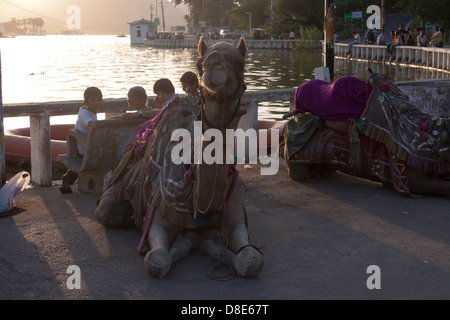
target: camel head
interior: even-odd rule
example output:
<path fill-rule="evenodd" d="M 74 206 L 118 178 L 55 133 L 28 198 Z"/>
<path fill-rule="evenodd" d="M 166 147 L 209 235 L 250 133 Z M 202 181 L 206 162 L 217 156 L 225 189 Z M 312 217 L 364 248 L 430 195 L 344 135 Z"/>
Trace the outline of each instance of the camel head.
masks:
<path fill-rule="evenodd" d="M 198 52 L 200 57 L 197 61 L 196 65 L 201 78 L 200 87 L 204 102 L 203 110 L 206 118 L 207 126 L 219 129 L 232 128 L 237 126 L 238 118 L 235 111 L 239 108 L 240 99 L 246 90 L 246 86 L 244 82 L 244 71 L 247 48 L 245 41 L 241 38 L 237 46 L 224 42 L 220 42 L 208 47 L 203 38 L 201 38 L 198 45 Z"/>

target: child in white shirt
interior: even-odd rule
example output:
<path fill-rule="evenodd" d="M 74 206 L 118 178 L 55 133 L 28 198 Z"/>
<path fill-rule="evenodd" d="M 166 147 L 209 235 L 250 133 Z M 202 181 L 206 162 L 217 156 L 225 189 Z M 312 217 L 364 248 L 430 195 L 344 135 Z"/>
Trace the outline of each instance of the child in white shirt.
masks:
<path fill-rule="evenodd" d="M 88 87 L 84 92 L 84 105 L 80 108 L 75 126 L 75 129 L 87 134 L 89 126 L 92 122 L 97 120 L 97 112 L 101 110 L 103 101 L 102 94 L 101 90 L 96 87 Z M 63 185 L 60 189 L 61 193 L 71 193 L 72 191 L 70 186 L 77 180 L 78 174 L 74 172 L 69 169 L 62 177 L 62 183 Z M 83 155 L 84 153 L 84 147 L 79 141 L 77 144 L 78 154 Z"/>

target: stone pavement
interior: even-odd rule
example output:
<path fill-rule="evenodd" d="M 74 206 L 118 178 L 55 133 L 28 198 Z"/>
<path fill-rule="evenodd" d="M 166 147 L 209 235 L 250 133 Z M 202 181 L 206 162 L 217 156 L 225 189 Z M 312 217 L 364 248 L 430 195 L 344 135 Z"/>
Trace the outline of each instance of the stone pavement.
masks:
<path fill-rule="evenodd" d="M 243 197 L 248 214 L 250 234 L 255 244 L 260 247 L 265 256 L 265 267 L 257 278 L 247 279 L 236 277 L 227 281 L 215 281 L 208 276 L 208 269 L 211 265 L 206 255 L 199 251 L 192 252 L 190 256 L 176 263 L 164 279 L 153 278 L 144 271 L 143 258 L 135 249 L 141 237 L 136 229 L 106 229 L 95 220 L 96 196 L 74 194 L 61 195 L 57 186 L 24 190 L 19 195 L 11 215 L 0 218 L 0 299 L 51 300 L 59 299 L 182 300 L 263 300 L 358 299 L 450 299 L 450 199 L 427 196 L 417 199 L 401 195 L 376 183 L 365 181 L 339 173 L 326 180 L 312 180 L 302 183 L 289 180 L 284 164 L 280 163 L 280 171 L 275 176 L 261 176 L 257 164 L 250 168 L 238 167 L 247 190 L 243 189 Z M 80 269 L 80 289 L 68 289 L 73 273 L 66 270 L 74 264 Z M 379 284 L 380 288 L 368 289 Z"/>

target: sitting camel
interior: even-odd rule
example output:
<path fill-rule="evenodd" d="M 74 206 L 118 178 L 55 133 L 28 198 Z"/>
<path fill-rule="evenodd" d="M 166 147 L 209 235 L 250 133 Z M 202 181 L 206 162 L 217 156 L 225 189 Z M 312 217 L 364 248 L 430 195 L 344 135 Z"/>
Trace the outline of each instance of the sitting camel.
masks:
<path fill-rule="evenodd" d="M 236 47 L 227 43 L 217 43 L 209 48 L 202 37 L 198 45 L 199 58 L 196 64 L 201 76 L 200 87 L 201 96 L 198 106 L 193 96 L 177 97 L 163 109 L 164 115 L 160 116 L 158 124 L 153 120 L 149 120 L 155 127 L 147 144 L 146 150 L 137 156 L 126 155 L 113 174 L 115 181 L 110 181 L 107 188 L 99 198 L 96 217 L 102 224 L 117 227 L 124 226 L 128 220 L 142 230 L 142 238 L 137 250 L 141 252 L 144 247 L 149 247 L 144 260 L 145 269 L 153 276 L 162 278 L 168 273 L 173 263 L 187 256 L 191 250 L 199 246 L 208 254 L 220 261 L 226 260 L 231 266 L 232 273 L 244 277 L 256 277 L 264 266 L 263 256 L 259 249 L 250 243 L 247 228 L 247 219 L 241 196 L 241 181 L 234 165 L 216 163 L 208 164 L 204 162 L 174 164 L 171 153 L 177 144 L 188 137 L 184 136 L 178 140 L 172 142 L 171 133 L 177 129 L 185 129 L 193 136 L 194 120 L 201 119 L 202 132 L 214 128 L 220 130 L 225 138 L 225 129 L 236 129 L 240 118 L 240 99 L 246 88 L 243 79 L 247 46 L 242 38 Z M 203 151 L 210 142 L 204 137 L 200 144 Z M 122 221 L 112 225 L 111 221 Z"/>
<path fill-rule="evenodd" d="M 380 75 L 372 72 L 368 83 L 352 77 L 343 77 L 331 84 L 318 80 L 312 80 L 301 85 L 297 90 L 295 100 L 296 109 L 285 117 L 291 117 L 284 126 L 282 153 L 287 165 L 289 176 L 295 180 L 302 180 L 315 175 L 323 176 L 338 170 L 354 176 L 381 182 L 386 186 L 392 187 L 399 192 L 413 196 L 424 194 L 443 196 L 450 196 L 450 117 L 434 117 L 420 111 L 397 86 Z"/>

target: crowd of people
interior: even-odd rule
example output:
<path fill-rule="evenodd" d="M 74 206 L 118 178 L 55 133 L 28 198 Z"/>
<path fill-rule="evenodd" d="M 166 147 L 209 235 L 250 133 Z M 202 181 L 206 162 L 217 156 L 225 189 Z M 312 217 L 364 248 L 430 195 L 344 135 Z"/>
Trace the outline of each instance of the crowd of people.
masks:
<path fill-rule="evenodd" d="M 173 33 L 175 32 L 162 32 L 156 33 L 152 31 L 150 31 L 146 33 L 146 39 L 150 40 L 159 39 L 166 39 L 177 40 L 181 40 L 185 39 L 183 32 Z"/>
<path fill-rule="evenodd" d="M 147 132 L 152 125 L 151 119 L 156 118 L 170 102 L 177 97 L 174 86 L 170 80 L 166 78 L 161 78 L 154 82 L 153 91 L 156 97 L 153 101 L 149 101 L 146 91 L 142 86 L 135 86 L 129 89 L 127 96 L 128 105 L 123 111 L 120 117 L 127 120 L 140 117 L 150 119 L 139 127 L 136 134 L 142 131 Z M 97 113 L 101 111 L 103 102 L 103 95 L 101 90 L 97 87 L 88 87 L 84 92 L 84 105 L 80 108 L 75 125 L 75 129 L 87 134 L 88 130 L 97 119 Z M 181 86 L 184 92 L 191 95 L 198 100 L 199 96 L 199 82 L 196 74 L 190 71 L 183 73 L 180 79 Z M 78 177 L 77 173 L 69 169 L 62 177 L 62 185 L 60 188 L 60 193 L 72 193 L 71 185 L 75 183 Z M 83 155 L 85 150 L 83 144 L 79 142 L 77 143 L 78 154 Z M 149 135 L 145 135 L 142 142 L 145 143 L 149 140 Z"/>
<path fill-rule="evenodd" d="M 444 41 L 444 33 L 442 27 L 436 27 L 435 31 L 432 35 L 429 40 L 426 35 L 424 29 L 420 27 L 416 28 L 415 33 L 414 33 L 408 28 L 405 29 L 401 23 L 397 30 L 391 30 L 390 34 L 392 41 L 387 45 L 385 34 L 385 30 L 381 30 L 377 36 L 373 29 L 368 29 L 365 35 L 364 34 L 365 43 L 370 45 L 374 44 L 387 46 L 387 57 L 389 58 L 393 53 L 394 48 L 398 46 L 406 46 L 433 47 L 443 47 Z M 352 40 L 348 45 L 347 55 L 351 55 L 353 45 L 357 44 L 361 44 L 361 37 L 357 32 L 353 31 L 352 34 Z"/>

